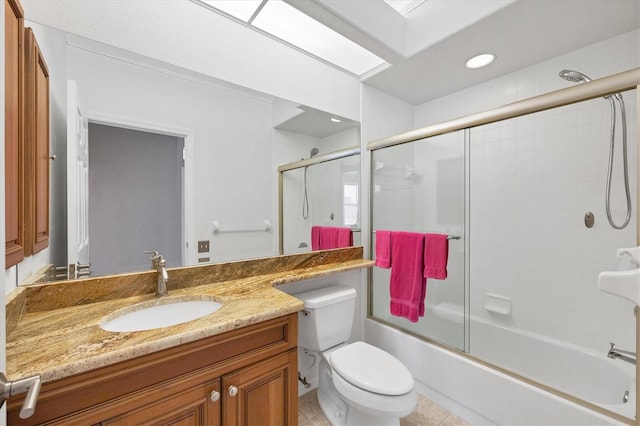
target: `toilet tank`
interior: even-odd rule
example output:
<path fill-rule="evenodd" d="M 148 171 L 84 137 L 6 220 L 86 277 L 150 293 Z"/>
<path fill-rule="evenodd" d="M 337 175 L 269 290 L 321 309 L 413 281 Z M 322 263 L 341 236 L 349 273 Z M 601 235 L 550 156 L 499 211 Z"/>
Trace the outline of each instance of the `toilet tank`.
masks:
<path fill-rule="evenodd" d="M 299 319 L 298 346 L 311 351 L 322 351 L 336 345 L 347 341 L 350 336 L 354 315 L 356 292 L 354 288 L 344 285 L 338 284 L 292 295 L 304 302 L 304 310 L 299 312 Z"/>

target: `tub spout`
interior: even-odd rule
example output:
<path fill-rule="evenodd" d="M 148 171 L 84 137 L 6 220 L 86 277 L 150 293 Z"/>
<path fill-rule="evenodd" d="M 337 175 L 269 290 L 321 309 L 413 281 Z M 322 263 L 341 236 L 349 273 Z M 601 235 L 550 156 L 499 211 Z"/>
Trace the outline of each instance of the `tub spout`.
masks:
<path fill-rule="evenodd" d="M 615 343 L 610 343 L 611 346 L 609 351 L 606 356 L 612 359 L 620 359 L 629 363 L 636 364 L 636 357 L 637 359 L 636 353 L 630 351 L 622 350 L 618 349 L 614 350 Z"/>

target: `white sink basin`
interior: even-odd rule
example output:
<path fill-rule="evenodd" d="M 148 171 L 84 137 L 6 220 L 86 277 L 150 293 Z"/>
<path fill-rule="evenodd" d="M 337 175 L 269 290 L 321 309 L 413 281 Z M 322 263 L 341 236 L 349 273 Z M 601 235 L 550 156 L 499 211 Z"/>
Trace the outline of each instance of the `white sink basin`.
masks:
<path fill-rule="evenodd" d="M 175 298 L 163 298 L 140 303 L 117 311 L 104 317 L 100 324 L 101 329 L 113 332 L 125 332 L 149 330 L 180 324 L 200 318 L 215 312 L 223 306 L 220 302 L 198 298 L 191 298 L 177 297 Z"/>
<path fill-rule="evenodd" d="M 626 299 L 632 302 L 636 305 L 640 306 L 640 246 L 638 247 L 618 250 L 617 254 L 621 259 L 619 270 L 615 271 L 607 271 L 599 274 L 598 282 L 599 288 L 603 291 Z"/>

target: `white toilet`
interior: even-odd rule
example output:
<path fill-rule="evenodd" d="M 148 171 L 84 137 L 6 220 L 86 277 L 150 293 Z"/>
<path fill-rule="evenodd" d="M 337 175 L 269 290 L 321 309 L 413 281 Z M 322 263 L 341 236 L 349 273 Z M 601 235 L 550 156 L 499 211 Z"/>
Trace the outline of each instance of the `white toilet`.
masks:
<path fill-rule="evenodd" d="M 353 288 L 345 285 L 333 285 L 294 295 L 305 303 L 304 310 L 299 313 L 299 347 L 311 352 L 322 353 L 319 367 L 318 402 L 323 413 L 334 426 L 351 425 L 382 425 L 386 426 L 399 425 L 399 418 L 407 415 L 413 411 L 417 403 L 417 394 L 414 387 L 414 380 L 407 368 L 396 358 L 383 350 L 363 342 L 345 343 L 350 336 L 354 313 L 356 292 Z"/>

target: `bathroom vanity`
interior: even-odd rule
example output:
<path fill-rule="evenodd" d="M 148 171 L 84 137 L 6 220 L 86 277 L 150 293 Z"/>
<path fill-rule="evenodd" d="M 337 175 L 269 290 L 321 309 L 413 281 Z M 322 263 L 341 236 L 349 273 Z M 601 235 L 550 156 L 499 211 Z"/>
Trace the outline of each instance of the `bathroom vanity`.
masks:
<path fill-rule="evenodd" d="M 28 424 L 85 425 L 136 425 L 148 422 L 156 424 L 198 425 L 269 424 L 285 425 L 297 423 L 297 313 L 289 315 L 115 364 L 62 379 L 44 385 L 34 415 L 24 421 L 18 417 L 21 401 L 9 405 L 8 423 L 13 425 Z"/>
<path fill-rule="evenodd" d="M 135 332 L 108 332 L 99 326 L 112 312 L 143 302 L 154 301 L 155 271 L 42 285 L 22 287 L 9 296 L 7 307 L 7 375 L 12 381 L 39 373 L 43 382 L 35 413 L 27 419 L 19 419 L 19 413 L 24 395 L 17 395 L 8 400 L 8 424 L 175 424 L 183 425 L 250 424 L 297 424 L 297 312 L 304 306 L 301 301 L 278 290 L 277 286 L 371 266 L 372 262 L 362 259 L 361 247 L 245 261 L 169 270 L 169 298 L 196 297 L 214 299 L 223 305 L 216 312 L 192 321 L 167 327 Z"/>

